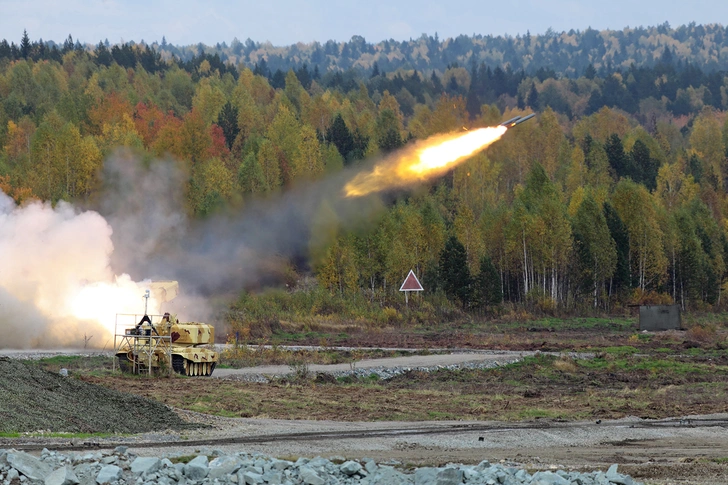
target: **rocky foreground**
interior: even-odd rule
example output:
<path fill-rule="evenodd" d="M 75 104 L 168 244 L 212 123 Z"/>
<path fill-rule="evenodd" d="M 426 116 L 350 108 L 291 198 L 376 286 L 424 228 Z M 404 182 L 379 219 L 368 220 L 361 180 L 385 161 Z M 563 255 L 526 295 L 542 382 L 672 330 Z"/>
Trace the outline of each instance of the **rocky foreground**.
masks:
<path fill-rule="evenodd" d="M 214 451 L 213 456 L 199 455 L 185 463 L 174 463 L 169 458 L 140 457 L 128 452 L 126 447 L 118 447 L 114 451 L 67 455 L 43 449 L 40 458 L 15 450 L 0 450 L 0 481 L 4 484 L 28 483 L 49 485 L 154 484 L 170 485 L 183 484 L 303 484 L 314 485 L 337 484 L 384 484 L 447 485 L 468 484 L 501 485 L 638 485 L 631 477 L 619 474 L 616 465 L 612 465 L 607 472 L 580 473 L 561 470 L 536 472 L 532 475 L 525 470 L 484 461 L 475 466 L 453 464 L 438 468 L 419 468 L 408 472 L 368 459 L 358 461 L 317 458 L 312 459 L 300 458 L 295 462 L 276 459 L 265 455 L 240 453 L 228 456 Z"/>

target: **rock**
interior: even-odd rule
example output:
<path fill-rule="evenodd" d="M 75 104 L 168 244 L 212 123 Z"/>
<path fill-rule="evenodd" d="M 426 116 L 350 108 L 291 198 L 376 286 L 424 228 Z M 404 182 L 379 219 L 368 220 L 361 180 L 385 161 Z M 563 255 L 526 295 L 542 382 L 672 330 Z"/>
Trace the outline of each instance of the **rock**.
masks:
<path fill-rule="evenodd" d="M 219 479 L 228 475 L 234 474 L 242 465 L 242 461 L 238 458 L 234 456 L 229 456 L 221 456 L 214 459 L 209 463 L 209 472 L 208 476 L 210 480 Z"/>
<path fill-rule="evenodd" d="M 320 457 L 315 457 L 314 459 L 310 460 L 307 464 L 308 467 L 315 468 L 326 467 L 326 466 L 331 464 L 332 463 L 328 460 L 324 458 Z"/>
<path fill-rule="evenodd" d="M 465 482 L 476 482 L 480 474 L 477 470 L 472 468 L 473 467 L 468 467 L 462 469 L 463 478 Z"/>
<path fill-rule="evenodd" d="M 96 482 L 99 484 L 104 484 L 114 482 L 119 480 L 122 476 L 123 472 L 121 468 L 115 465 L 109 465 L 102 467 L 96 478 Z"/>
<path fill-rule="evenodd" d="M 128 447 L 126 446 L 118 446 L 114 449 L 114 453 L 121 454 L 126 454 L 128 449 Z"/>
<path fill-rule="evenodd" d="M 452 467 L 448 467 L 443 469 L 437 474 L 437 478 L 435 483 L 438 485 L 457 485 L 463 482 L 462 478 L 463 476 L 462 472 L 458 468 Z"/>
<path fill-rule="evenodd" d="M 270 472 L 267 474 L 263 475 L 264 482 L 270 485 L 281 485 L 283 482 L 283 473 L 279 472 Z"/>
<path fill-rule="evenodd" d="M 538 472 L 533 475 L 531 480 L 531 484 L 536 485 L 570 485 L 570 481 L 567 480 L 557 474 L 550 471 L 541 471 L 543 472 Z"/>
<path fill-rule="evenodd" d="M 349 476 L 351 476 L 359 472 L 362 468 L 360 464 L 354 461 L 347 461 L 341 464 L 339 468 L 341 472 Z"/>
<path fill-rule="evenodd" d="M 375 461 L 370 459 L 369 460 L 365 460 L 365 468 L 367 472 L 371 474 L 377 471 L 378 467 Z"/>
<path fill-rule="evenodd" d="M 270 463 L 270 465 L 271 469 L 279 471 L 283 471 L 289 468 L 294 465 L 292 462 L 284 460 L 273 459 Z"/>
<path fill-rule="evenodd" d="M 61 368 L 59 372 L 59 375 L 63 377 L 68 377 L 68 369 L 64 368 Z"/>
<path fill-rule="evenodd" d="M 132 473 L 136 476 L 141 476 L 150 475 L 158 471 L 161 467 L 161 459 L 154 457 L 138 457 L 132 462 L 130 467 Z"/>
<path fill-rule="evenodd" d="M 411 477 L 403 474 L 390 467 L 385 467 L 383 466 L 378 468 L 375 474 L 372 475 L 370 483 L 375 484 L 398 484 L 411 483 Z"/>
<path fill-rule="evenodd" d="M 517 471 L 514 476 L 518 480 L 522 482 L 526 482 L 531 478 L 529 474 L 526 470 L 520 469 L 522 470 Z"/>
<path fill-rule="evenodd" d="M 302 466 L 299 470 L 300 477 L 303 483 L 310 485 L 324 485 L 325 480 L 318 475 L 314 470 L 307 466 Z"/>
<path fill-rule="evenodd" d="M 205 478 L 209 474 L 208 459 L 206 455 L 200 455 L 193 459 L 188 464 L 184 466 L 184 474 L 188 479 L 197 481 Z"/>
<path fill-rule="evenodd" d="M 440 470 L 436 468 L 418 468 L 414 474 L 414 481 L 415 485 L 434 485 L 437 480 L 437 476 Z"/>
<path fill-rule="evenodd" d="M 9 465 L 21 474 L 31 480 L 42 480 L 53 471 L 51 467 L 32 455 L 22 452 L 12 452 L 7 454 L 6 458 Z"/>
<path fill-rule="evenodd" d="M 242 476 L 246 485 L 254 485 L 264 483 L 263 475 L 249 471 L 242 473 Z"/>
<path fill-rule="evenodd" d="M 606 479 L 613 484 L 622 485 L 633 485 L 633 481 L 631 477 L 622 475 L 617 472 L 618 465 L 616 464 L 611 465 L 606 473 Z"/>
<path fill-rule="evenodd" d="M 19 473 L 16 469 L 12 468 L 11 468 L 9 472 L 7 473 L 6 480 L 8 483 L 19 478 Z"/>
<path fill-rule="evenodd" d="M 79 481 L 73 470 L 66 467 L 61 467 L 46 476 L 44 481 L 44 485 L 74 485 L 79 484 Z"/>

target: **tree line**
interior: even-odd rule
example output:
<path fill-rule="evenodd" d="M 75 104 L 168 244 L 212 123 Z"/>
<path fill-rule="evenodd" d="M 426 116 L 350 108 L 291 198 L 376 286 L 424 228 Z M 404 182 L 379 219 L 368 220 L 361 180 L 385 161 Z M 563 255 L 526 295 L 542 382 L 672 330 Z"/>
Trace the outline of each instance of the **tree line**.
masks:
<path fill-rule="evenodd" d="M 289 261 L 293 274 L 314 276 L 316 285 L 339 297 L 357 295 L 380 307 L 399 304 L 398 286 L 411 268 L 422 277 L 430 306 L 446 300 L 468 311 L 489 311 L 502 303 L 552 309 L 609 308 L 642 301 L 675 301 L 690 309 L 721 305 L 726 273 L 726 189 L 728 177 L 728 129 L 724 104 L 707 95 L 713 74 L 696 73 L 704 89 L 679 88 L 683 71 L 671 60 L 602 77 L 596 68 L 577 79 L 540 77 L 505 67 L 451 65 L 444 73 L 402 70 L 391 72 L 320 71 L 303 66 L 278 75 L 261 62 L 251 68 L 230 66 L 206 53 L 185 61 L 154 54 L 145 68 L 146 47 L 129 46 L 135 61 L 118 59 L 125 47 L 87 50 L 69 39 L 56 59 L 21 41 L 18 57 L 0 59 L 0 187 L 19 202 L 35 197 L 48 201 L 93 199 L 104 159 L 123 146 L 145 159 L 172 157 L 187 171 L 187 210 L 192 217 L 202 217 L 321 178 L 431 135 L 488 125 L 535 109 L 539 120 L 509 131 L 503 139 L 435 182 L 395 196 L 371 227 L 353 229 L 337 222 L 324 204 L 312 229 L 308 261 Z M 690 110 L 676 113 L 669 94 L 690 93 Z M 605 100 L 623 100 L 637 83 L 638 110 Z M 648 82 L 654 74 L 666 84 Z M 646 79 L 632 74 L 649 71 Z M 567 103 L 559 105 L 555 92 Z"/>

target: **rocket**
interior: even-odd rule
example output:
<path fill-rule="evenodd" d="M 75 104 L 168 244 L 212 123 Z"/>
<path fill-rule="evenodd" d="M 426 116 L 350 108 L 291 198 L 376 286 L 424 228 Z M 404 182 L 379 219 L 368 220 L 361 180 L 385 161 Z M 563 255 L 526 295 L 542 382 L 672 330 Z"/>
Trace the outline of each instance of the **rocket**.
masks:
<path fill-rule="evenodd" d="M 535 117 L 535 113 L 532 113 L 524 117 L 518 116 L 517 116 L 504 122 L 500 124 L 500 126 L 504 126 L 509 128 L 524 122 L 534 117 Z"/>

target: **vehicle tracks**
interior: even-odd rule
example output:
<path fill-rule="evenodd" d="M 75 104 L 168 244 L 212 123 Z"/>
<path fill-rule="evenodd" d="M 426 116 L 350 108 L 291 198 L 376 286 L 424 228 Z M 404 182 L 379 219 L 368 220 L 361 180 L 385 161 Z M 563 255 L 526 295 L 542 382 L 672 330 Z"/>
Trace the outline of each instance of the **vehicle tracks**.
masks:
<path fill-rule="evenodd" d="M 444 435 L 460 433 L 489 433 L 514 431 L 601 427 L 639 428 L 702 428 L 719 427 L 728 428 L 728 418 L 675 418 L 655 421 L 636 421 L 562 422 L 541 422 L 447 425 L 430 425 L 417 427 L 397 427 L 382 429 L 366 429 L 339 431 L 263 434 L 259 435 L 185 440 L 107 441 L 49 438 L 0 438 L 0 448 L 10 447 L 24 451 L 40 451 L 45 448 L 61 451 L 106 450 L 122 446 L 137 448 L 156 448 L 218 446 L 242 444 L 255 444 L 294 441 L 318 441 L 428 435 Z"/>

